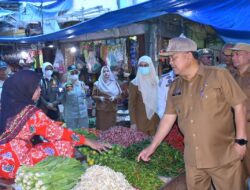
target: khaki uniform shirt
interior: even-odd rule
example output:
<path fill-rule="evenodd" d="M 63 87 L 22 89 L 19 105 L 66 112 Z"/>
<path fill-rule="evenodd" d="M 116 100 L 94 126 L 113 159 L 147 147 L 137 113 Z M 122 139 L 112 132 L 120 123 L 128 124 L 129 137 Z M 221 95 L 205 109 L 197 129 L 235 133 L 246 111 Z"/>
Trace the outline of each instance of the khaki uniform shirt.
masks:
<path fill-rule="evenodd" d="M 96 100 L 95 98 L 96 104 L 96 110 L 109 111 L 116 111 L 117 109 L 117 99 L 113 100 L 115 101 L 111 101 L 108 99 L 112 96 L 106 95 L 108 94 L 103 93 L 94 85 L 92 92 L 92 96 L 102 96 L 106 99 L 103 102 L 97 98 Z"/>
<path fill-rule="evenodd" d="M 131 123 L 132 124 L 136 124 L 137 128 L 141 131 L 149 135 L 154 135 L 156 131 L 157 127 L 159 123 L 159 118 L 156 112 L 150 120 L 147 118 L 145 104 L 144 106 L 142 95 L 138 88 L 138 86 L 133 85 L 135 84 L 130 83 L 129 88 L 129 100 L 128 105 Z"/>
<path fill-rule="evenodd" d="M 247 96 L 248 97 L 247 102 L 247 119 L 249 127 L 250 127 L 250 66 L 249 66 L 246 72 L 245 72 L 241 75 L 238 73 L 236 76 L 236 81 L 237 81 L 239 85 Z"/>
<path fill-rule="evenodd" d="M 181 130 L 184 135 L 184 139 L 185 147 L 184 154 L 185 164 L 199 168 L 211 168 L 221 166 L 240 158 L 233 148 L 235 136 L 235 129 L 233 119 L 232 107 L 245 101 L 246 97 L 238 85 L 229 72 L 224 69 L 209 66 L 205 66 L 201 64 L 197 73 L 193 79 L 189 81 L 179 77 L 173 82 L 169 91 L 167 106 L 165 113 L 170 114 L 176 114 L 178 117 L 178 123 Z"/>

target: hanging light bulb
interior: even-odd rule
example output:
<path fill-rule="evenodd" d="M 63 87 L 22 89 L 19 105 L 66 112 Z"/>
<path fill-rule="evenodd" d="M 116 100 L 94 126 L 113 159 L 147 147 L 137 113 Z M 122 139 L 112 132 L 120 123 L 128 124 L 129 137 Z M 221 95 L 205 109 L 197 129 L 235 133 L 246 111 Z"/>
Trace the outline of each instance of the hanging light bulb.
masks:
<path fill-rule="evenodd" d="M 71 53 L 76 53 L 77 50 L 76 47 L 71 47 L 70 50 Z"/>
<path fill-rule="evenodd" d="M 21 51 L 20 55 L 21 53 L 21 58 L 26 59 L 27 59 L 28 55 L 29 54 L 25 51 Z"/>
<path fill-rule="evenodd" d="M 51 44 L 47 46 L 50 48 L 54 48 L 54 46 L 55 45 Z"/>

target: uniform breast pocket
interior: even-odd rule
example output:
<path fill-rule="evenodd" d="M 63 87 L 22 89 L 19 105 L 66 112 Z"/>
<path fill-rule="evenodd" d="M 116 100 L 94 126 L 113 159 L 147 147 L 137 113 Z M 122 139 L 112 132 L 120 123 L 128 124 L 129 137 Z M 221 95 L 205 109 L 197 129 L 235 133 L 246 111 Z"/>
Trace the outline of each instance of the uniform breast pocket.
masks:
<path fill-rule="evenodd" d="M 205 89 L 204 94 L 201 95 L 202 101 L 205 105 L 209 107 L 218 105 L 222 100 L 223 102 L 224 96 L 221 86 L 220 88 L 220 86 L 215 84 L 216 85 L 212 85 L 206 88 Z"/>

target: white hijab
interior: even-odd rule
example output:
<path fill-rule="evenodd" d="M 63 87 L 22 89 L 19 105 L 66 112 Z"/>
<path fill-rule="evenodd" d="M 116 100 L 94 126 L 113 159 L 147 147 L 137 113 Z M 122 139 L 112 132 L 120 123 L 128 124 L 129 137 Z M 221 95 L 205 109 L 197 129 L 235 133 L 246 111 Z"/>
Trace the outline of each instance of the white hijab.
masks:
<path fill-rule="evenodd" d="M 139 72 L 137 70 L 136 78 L 131 81 L 134 85 L 138 86 L 139 91 L 142 93 L 143 102 L 145 106 L 146 110 L 147 118 L 150 120 L 154 114 L 155 113 L 157 112 L 157 93 L 158 77 L 156 74 L 156 73 L 152 60 L 149 56 L 143 56 L 139 58 L 138 64 L 141 62 L 145 62 L 149 64 L 150 69 L 150 73 L 147 75 L 143 75 Z"/>
<path fill-rule="evenodd" d="M 51 78 L 46 77 L 45 72 L 46 67 L 49 66 L 50 66 L 54 69 L 53 65 L 51 63 L 47 62 L 45 62 L 44 64 L 43 62 L 42 69 L 43 77 L 46 78 L 48 78 L 50 81 Z"/>
<path fill-rule="evenodd" d="M 103 66 L 101 70 L 101 73 L 97 81 L 93 84 L 103 93 L 110 96 L 119 96 L 117 95 L 121 94 L 121 89 L 112 72 L 111 71 L 110 67 L 106 66 Z M 103 72 L 104 68 L 107 68 L 109 70 L 110 74 L 109 81 L 108 79 L 105 83 L 104 81 L 104 77 Z"/>

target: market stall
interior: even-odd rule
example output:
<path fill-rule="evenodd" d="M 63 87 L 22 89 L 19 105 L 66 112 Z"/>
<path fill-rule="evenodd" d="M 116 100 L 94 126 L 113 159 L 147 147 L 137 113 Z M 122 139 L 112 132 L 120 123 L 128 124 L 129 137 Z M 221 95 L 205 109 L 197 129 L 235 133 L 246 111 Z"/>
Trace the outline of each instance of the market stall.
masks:
<path fill-rule="evenodd" d="M 151 190 L 163 188 L 165 183 L 178 176 L 184 172 L 184 163 L 182 153 L 167 143 L 162 143 L 152 157 L 150 163 L 138 162 L 134 159 L 142 149 L 149 145 L 151 138 L 143 133 L 136 130 L 120 126 L 117 126 L 105 131 L 100 131 L 93 129 L 78 129 L 77 132 L 83 134 L 88 138 L 97 139 L 108 142 L 112 144 L 112 148 L 105 152 L 101 153 L 84 146 L 78 147 L 78 149 L 85 157 L 84 161 L 80 162 L 73 158 L 53 157 L 49 157 L 41 162 L 32 167 L 28 166 L 21 166 L 14 181 L 5 181 L 2 183 L 4 188 L 23 190 L 35 189 L 48 190 L 56 189 L 65 190 L 85 190 L 100 189 L 134 190 Z"/>

